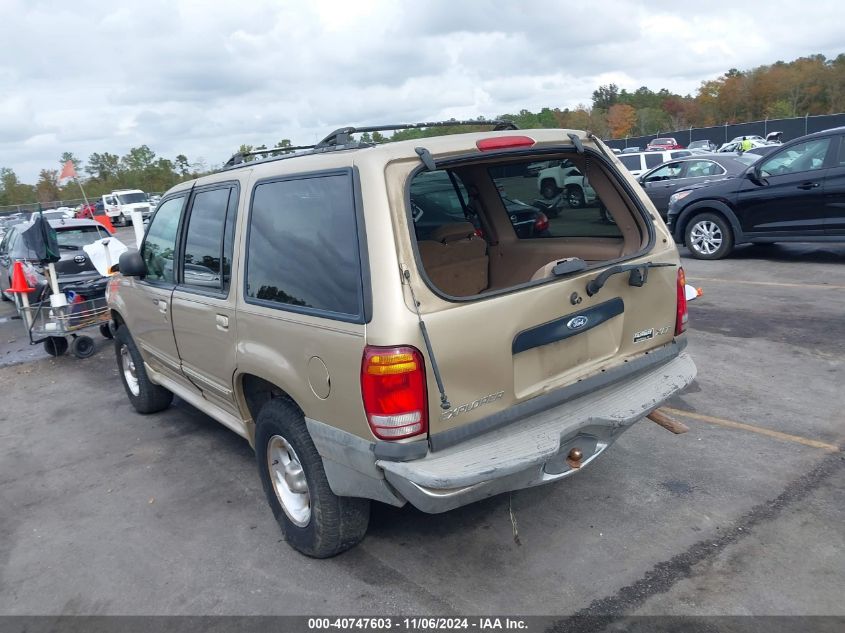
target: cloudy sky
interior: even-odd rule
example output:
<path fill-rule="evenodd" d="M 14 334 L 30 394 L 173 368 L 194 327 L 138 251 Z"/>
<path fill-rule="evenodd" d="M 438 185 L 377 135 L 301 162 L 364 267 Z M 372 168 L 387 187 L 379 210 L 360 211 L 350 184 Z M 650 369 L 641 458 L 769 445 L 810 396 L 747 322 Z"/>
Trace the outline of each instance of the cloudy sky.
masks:
<path fill-rule="evenodd" d="M 71 151 L 84 160 L 94 151 L 124 154 L 130 147 L 147 143 L 157 154 L 171 159 L 180 152 L 211 165 L 221 165 L 241 143 L 272 145 L 283 137 L 303 145 L 342 125 L 444 119 L 589 104 L 594 88 L 612 82 L 631 91 L 642 85 L 693 94 L 702 80 L 717 77 L 731 67 L 742 69 L 816 53 L 834 56 L 845 51 L 842 29 L 845 7 L 841 0 L 668 2 L 661 0 L 518 1 L 422 0 L 273 1 L 91 0 L 0 0 L 0 166 L 12 167 L 24 181 L 34 182 L 40 168 L 56 168 L 62 151 Z"/>

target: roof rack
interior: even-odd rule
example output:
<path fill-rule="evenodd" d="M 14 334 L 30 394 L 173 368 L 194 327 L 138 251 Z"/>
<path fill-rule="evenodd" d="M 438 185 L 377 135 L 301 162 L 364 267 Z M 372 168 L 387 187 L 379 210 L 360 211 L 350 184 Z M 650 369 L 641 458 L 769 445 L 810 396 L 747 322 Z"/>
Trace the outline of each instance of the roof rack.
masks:
<path fill-rule="evenodd" d="M 394 124 L 360 127 L 346 127 L 337 129 L 316 144 L 312 145 L 278 147 L 235 153 L 224 165 L 223 170 L 237 167 L 245 163 L 246 157 L 277 152 L 284 152 L 281 156 L 269 157 L 263 160 L 280 160 L 304 155 L 344 149 L 354 149 L 362 147 L 371 147 L 373 143 L 364 143 L 352 140 L 352 134 L 397 130 L 418 129 L 437 127 L 474 126 L 492 126 L 494 131 L 519 129 L 514 122 L 506 120 L 451 120 L 447 121 L 427 122 L 405 124 Z"/>

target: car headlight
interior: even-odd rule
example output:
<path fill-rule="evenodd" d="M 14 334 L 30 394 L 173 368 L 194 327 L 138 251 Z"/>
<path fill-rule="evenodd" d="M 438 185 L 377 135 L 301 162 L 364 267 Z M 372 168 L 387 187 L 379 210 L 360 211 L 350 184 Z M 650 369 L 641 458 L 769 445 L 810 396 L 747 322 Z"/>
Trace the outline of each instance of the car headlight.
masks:
<path fill-rule="evenodd" d="M 682 191 L 672 194 L 669 199 L 669 205 L 676 203 L 683 199 L 693 192 L 690 190 Z"/>

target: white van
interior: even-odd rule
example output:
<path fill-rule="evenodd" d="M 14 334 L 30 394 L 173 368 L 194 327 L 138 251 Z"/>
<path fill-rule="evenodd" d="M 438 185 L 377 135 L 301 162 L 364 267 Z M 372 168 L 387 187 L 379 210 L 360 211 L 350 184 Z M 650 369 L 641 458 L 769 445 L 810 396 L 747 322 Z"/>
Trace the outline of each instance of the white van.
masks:
<path fill-rule="evenodd" d="M 623 164 L 634 176 L 638 176 L 648 170 L 670 160 L 690 156 L 694 153 L 687 150 L 669 150 L 665 151 L 653 151 L 623 154 L 616 156 Z"/>

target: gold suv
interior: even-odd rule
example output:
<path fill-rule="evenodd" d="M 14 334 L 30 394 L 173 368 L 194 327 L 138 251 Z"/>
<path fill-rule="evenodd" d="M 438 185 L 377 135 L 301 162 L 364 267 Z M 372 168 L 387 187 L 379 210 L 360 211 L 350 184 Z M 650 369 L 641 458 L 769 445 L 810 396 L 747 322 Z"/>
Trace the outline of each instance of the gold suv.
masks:
<path fill-rule="evenodd" d="M 141 414 L 164 410 L 175 394 L 250 441 L 269 503 L 290 545 L 309 556 L 330 557 L 360 542 L 367 530 L 370 500 L 437 513 L 503 492 L 551 482 L 571 475 L 600 456 L 622 433 L 695 379 L 696 369 L 684 348 L 687 317 L 683 275 L 674 241 L 647 196 L 609 149 L 591 134 L 556 129 L 519 131 L 506 122 L 489 122 L 491 131 L 435 136 L 376 145 L 355 140 L 358 133 L 405 128 L 436 128 L 436 123 L 337 130 L 315 146 L 251 161 L 237 153 L 220 172 L 175 186 L 162 197 L 139 250 L 125 253 L 108 288 L 119 372 L 130 401 Z M 539 161 L 569 161 L 590 181 L 597 199 L 577 208 L 540 199 L 528 167 Z"/>

